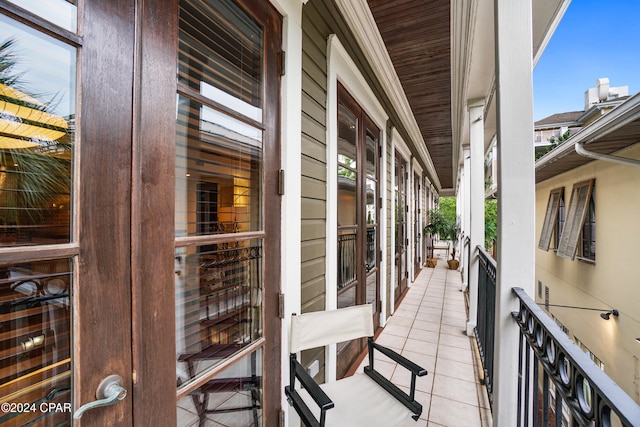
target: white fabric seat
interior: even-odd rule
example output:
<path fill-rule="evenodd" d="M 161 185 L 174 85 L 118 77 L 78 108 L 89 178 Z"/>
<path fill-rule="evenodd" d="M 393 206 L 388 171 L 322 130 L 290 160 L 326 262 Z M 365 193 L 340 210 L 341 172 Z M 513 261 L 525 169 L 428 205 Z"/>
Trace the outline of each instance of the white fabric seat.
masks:
<path fill-rule="evenodd" d="M 394 351 L 375 343 L 373 339 L 372 309 L 369 304 L 329 311 L 314 312 L 291 317 L 290 352 L 290 382 L 285 388 L 285 394 L 306 427 L 326 426 L 339 427 L 392 427 L 402 424 L 409 418 L 417 420 L 422 411 L 422 406 L 414 399 L 416 377 L 426 375 L 427 371 Z M 370 365 L 366 367 L 363 373 L 318 385 L 297 360 L 297 353 L 300 351 L 364 337 L 368 338 L 368 349 Z M 412 375 L 410 394 L 407 394 L 377 372 L 374 366 L 374 351 L 378 351 L 398 363 L 398 369 L 407 369 Z"/>
<path fill-rule="evenodd" d="M 414 414 L 364 373 L 360 373 L 337 381 L 321 384 L 320 387 L 329 397 L 335 403 L 335 407 L 327 411 L 325 426 L 330 427 L 392 427 L 402 424 Z M 320 416 L 320 410 L 305 389 L 297 390 L 307 405 L 311 409 L 317 420 Z"/>

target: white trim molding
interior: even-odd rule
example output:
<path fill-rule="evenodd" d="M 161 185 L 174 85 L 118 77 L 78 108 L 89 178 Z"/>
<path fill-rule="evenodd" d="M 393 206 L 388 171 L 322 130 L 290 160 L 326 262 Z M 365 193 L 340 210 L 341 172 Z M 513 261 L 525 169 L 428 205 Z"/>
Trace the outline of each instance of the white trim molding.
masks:
<path fill-rule="evenodd" d="M 337 261 L 337 164 L 338 125 L 337 120 L 337 87 L 339 81 L 366 112 L 380 130 L 380 143 L 386 140 L 386 124 L 388 117 L 385 111 L 354 62 L 350 57 L 337 36 L 333 34 L 328 37 L 327 46 L 327 83 L 326 128 L 327 146 L 326 241 L 325 273 L 326 283 L 326 310 L 337 308 Z M 335 345 L 330 345 L 327 350 L 326 357 L 326 381 L 333 381 L 336 377 L 336 352 Z M 384 292 L 386 284 L 381 276 L 380 287 L 380 293 Z"/>

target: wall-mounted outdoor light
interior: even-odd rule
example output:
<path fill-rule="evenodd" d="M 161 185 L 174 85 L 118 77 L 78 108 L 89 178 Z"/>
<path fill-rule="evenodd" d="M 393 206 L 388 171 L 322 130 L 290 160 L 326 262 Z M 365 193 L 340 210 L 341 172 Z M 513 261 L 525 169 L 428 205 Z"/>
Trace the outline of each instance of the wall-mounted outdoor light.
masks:
<path fill-rule="evenodd" d="M 609 310 L 608 312 L 600 314 L 601 318 L 605 320 L 609 320 L 610 319 L 610 315 L 612 314 L 617 317 L 619 314 L 619 312 L 617 310 L 613 309 L 614 310 Z"/>
<path fill-rule="evenodd" d="M 601 311 L 600 317 L 605 320 L 609 320 L 611 315 L 615 316 L 615 317 L 619 316 L 619 311 L 616 309 L 603 309 L 583 307 L 572 306 L 562 305 L 549 304 L 545 304 L 545 307 L 554 307 L 567 308 L 587 310 L 597 311 Z"/>

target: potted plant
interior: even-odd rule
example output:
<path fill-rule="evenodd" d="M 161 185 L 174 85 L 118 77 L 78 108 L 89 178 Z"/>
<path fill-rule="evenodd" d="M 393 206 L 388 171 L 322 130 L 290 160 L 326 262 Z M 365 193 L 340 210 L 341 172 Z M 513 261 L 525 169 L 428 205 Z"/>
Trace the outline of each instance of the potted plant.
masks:
<path fill-rule="evenodd" d="M 428 246 L 428 251 L 426 261 L 427 268 L 428 267 L 434 268 L 437 264 L 437 258 L 434 257 L 433 239 L 436 235 L 440 240 L 449 241 L 453 243 L 452 258 L 447 261 L 450 269 L 457 269 L 459 265 L 459 261 L 454 258 L 456 253 L 455 246 L 459 233 L 459 228 L 456 223 L 445 216 L 442 213 L 439 209 L 431 209 L 428 213 L 428 217 L 429 221 L 428 225 L 424 227 L 424 234 L 430 238 L 430 243 Z"/>

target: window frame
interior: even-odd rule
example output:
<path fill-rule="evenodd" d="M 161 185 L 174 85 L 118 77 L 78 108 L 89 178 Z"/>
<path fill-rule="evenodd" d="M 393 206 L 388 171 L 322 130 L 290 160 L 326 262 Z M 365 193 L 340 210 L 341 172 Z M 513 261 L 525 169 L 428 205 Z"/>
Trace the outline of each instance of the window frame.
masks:
<path fill-rule="evenodd" d="M 595 185 L 592 189 L 586 211 L 585 219 L 580 234 L 575 257 L 582 261 L 595 263 L 596 257 L 596 246 L 595 231 L 596 227 L 595 202 Z M 590 248 L 589 253 L 585 254 L 584 250 L 585 240 L 585 235 L 589 235 Z M 593 227 L 592 230 L 588 230 L 588 227 Z"/>

